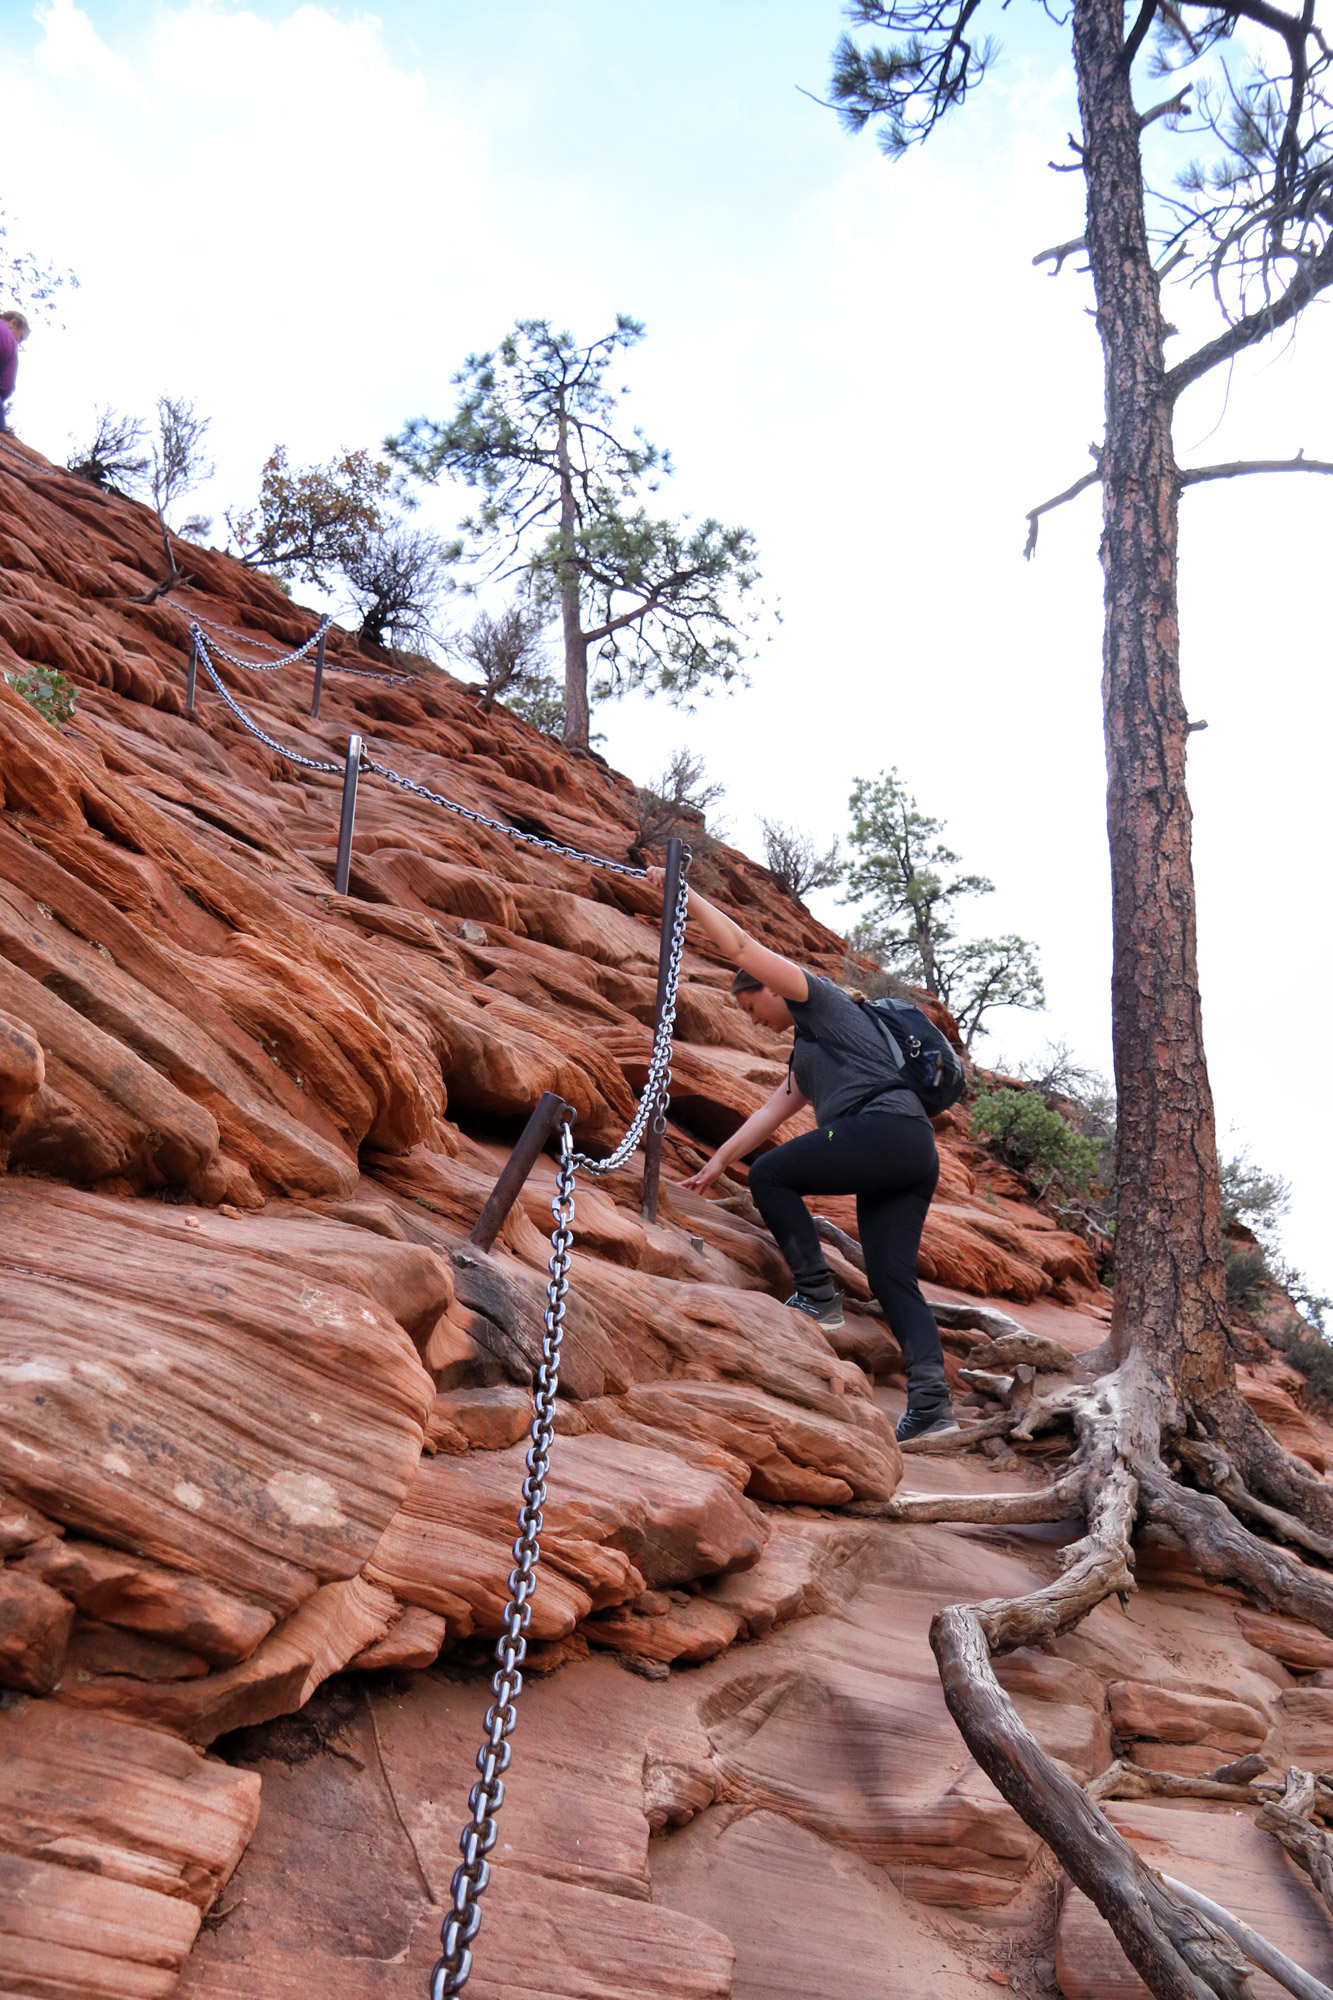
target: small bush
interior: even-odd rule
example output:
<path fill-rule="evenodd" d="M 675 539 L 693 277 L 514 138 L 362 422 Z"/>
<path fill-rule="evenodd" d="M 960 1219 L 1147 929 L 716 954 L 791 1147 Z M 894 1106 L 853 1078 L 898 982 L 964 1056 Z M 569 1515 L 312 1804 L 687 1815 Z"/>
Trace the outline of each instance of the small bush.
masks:
<path fill-rule="evenodd" d="M 1266 1302 L 1269 1273 L 1264 1251 L 1258 1246 L 1249 1247 L 1228 1242 L 1224 1246 L 1227 1299 L 1229 1310 L 1250 1316 L 1259 1313 Z"/>
<path fill-rule="evenodd" d="M 56 669 L 38 665 L 31 665 L 4 675 L 5 681 L 19 694 L 52 726 L 58 728 L 69 723 L 75 713 L 75 691 L 68 679 Z"/>
<path fill-rule="evenodd" d="M 1328 1408 L 1333 1409 L 1333 1344 L 1312 1327 L 1308 1333 L 1303 1334 L 1294 1327 L 1290 1327 L 1269 1336 L 1282 1352 L 1285 1359 L 1304 1376 L 1313 1395 Z"/>
<path fill-rule="evenodd" d="M 794 901 L 802 903 L 808 893 L 840 883 L 845 871 L 837 841 L 821 853 L 812 837 L 781 822 L 761 819 L 767 864 L 780 889 Z"/>
<path fill-rule="evenodd" d="M 1091 1188 L 1101 1156 L 1100 1140 L 1074 1130 L 1058 1111 L 1049 1109 L 1036 1090 L 997 1089 L 979 1091 L 972 1110 L 974 1132 L 993 1141 L 1004 1162 L 1035 1183 L 1043 1195 L 1058 1185 L 1081 1196 Z"/>
<path fill-rule="evenodd" d="M 565 714 L 564 685 L 551 674 L 532 673 L 528 676 L 520 688 L 505 693 L 500 704 L 522 720 L 544 733 L 558 740 L 563 737 Z M 594 736 L 591 741 L 604 740 Z"/>
<path fill-rule="evenodd" d="M 636 865 L 643 865 L 650 850 L 663 848 L 671 837 L 682 837 L 692 849 L 696 862 L 715 853 L 721 843 L 716 833 L 707 829 L 706 816 L 723 796 L 724 786 L 708 779 L 703 759 L 683 747 L 674 750 L 661 774 L 645 786 L 634 787 L 635 830 L 627 858 Z"/>

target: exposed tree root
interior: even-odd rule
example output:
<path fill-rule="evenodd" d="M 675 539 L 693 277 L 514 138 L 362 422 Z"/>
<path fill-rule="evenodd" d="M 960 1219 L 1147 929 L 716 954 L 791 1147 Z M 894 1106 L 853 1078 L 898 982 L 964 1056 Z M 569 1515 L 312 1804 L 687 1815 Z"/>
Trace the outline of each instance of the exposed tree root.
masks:
<path fill-rule="evenodd" d="M 961 1425 L 957 1430 L 926 1435 L 906 1441 L 900 1447 L 905 1455 L 948 1455 L 962 1452 L 993 1437 L 1006 1437 L 1012 1429 L 1015 1419 L 1007 1413 L 972 1424 Z"/>
<path fill-rule="evenodd" d="M 1257 1825 L 1273 1834 L 1310 1877 L 1327 1908 L 1333 1912 L 1333 1836 L 1312 1824 L 1317 1802 L 1317 1786 L 1314 1774 L 1294 1767 L 1288 1771 L 1282 1798 L 1265 1802 L 1258 1815 Z"/>
<path fill-rule="evenodd" d="M 1250 1926 L 1198 1891 L 1168 1876 L 1162 1876 L 1164 1885 L 1199 1913 L 1205 1920 L 1215 1924 L 1237 1944 L 1249 1959 L 1285 1987 L 1300 2000 L 1333 2000 L 1333 1991 L 1302 1968 Z"/>
<path fill-rule="evenodd" d="M 1023 1598 L 949 1607 L 936 1616 L 930 1632 L 947 1704 L 973 1756 L 1017 1814 L 1046 1842 L 1068 1874 L 1107 1918 L 1131 1962 L 1159 2000 L 1238 2000 L 1248 1992 L 1249 1962 L 1260 1964 L 1303 2000 L 1323 2000 L 1326 1989 L 1236 1919 L 1148 1867 L 1099 1810 L 1096 1797 L 1195 1797 L 1283 1812 L 1270 1787 L 1255 1784 L 1263 1760 L 1243 1760 L 1200 1779 L 1116 1764 L 1085 1792 L 1032 1737 L 991 1669 L 991 1655 L 1022 1646 L 1048 1646 L 1113 1593 L 1125 1598 L 1133 1588 L 1131 1545 L 1136 1528 L 1148 1522 L 1188 1550 L 1206 1576 L 1239 1584 L 1257 1598 L 1333 1633 L 1333 1577 L 1307 1568 L 1292 1550 L 1263 1539 L 1235 1518 L 1232 1505 L 1268 1530 L 1322 1555 L 1322 1537 L 1293 1513 L 1253 1495 L 1221 1444 L 1184 1436 L 1186 1417 L 1151 1364 L 1132 1354 L 1118 1369 L 1091 1382 L 1079 1379 L 1075 1357 L 1058 1387 L 1035 1397 L 1030 1365 L 1013 1360 L 1013 1375 L 1001 1379 L 973 1370 L 976 1386 L 1010 1402 L 1007 1411 L 956 1434 L 916 1441 L 937 1452 L 965 1450 L 988 1435 L 1027 1440 L 1056 1423 L 1072 1423 L 1078 1444 L 1068 1471 L 1051 1486 L 1032 1493 L 911 1496 L 854 1509 L 901 1522 L 1023 1523 L 1083 1517 L 1088 1532 L 1062 1554 L 1063 1575 Z M 1286 1813 L 1284 1846 L 1333 1878 L 1333 1839 L 1311 1823 L 1316 1794 L 1311 1780 L 1309 1813 Z M 1202 1493 L 1179 1486 L 1161 1457 L 1163 1434 L 1191 1471 L 1219 1490 Z"/>
<path fill-rule="evenodd" d="M 1333 1539 L 1309 1528 L 1292 1514 L 1265 1502 L 1250 1493 L 1226 1452 L 1218 1445 L 1200 1440 L 1183 1439 L 1176 1442 L 1176 1453 L 1200 1484 L 1225 1501 L 1233 1511 L 1261 1522 L 1285 1540 L 1327 1559 L 1333 1557 Z"/>
<path fill-rule="evenodd" d="M 840 1510 L 846 1514 L 913 1523 L 1034 1524 L 1061 1521 L 1077 1517 L 1083 1510 L 1083 1481 L 1073 1473 L 1048 1488 L 1009 1494 L 966 1494 L 909 1496 L 881 1501 L 851 1502 Z"/>
<path fill-rule="evenodd" d="M 1222 1781 L 1210 1777 L 1179 1774 L 1147 1769 L 1118 1760 L 1092 1780 L 1086 1788 L 1089 1796 L 1098 1801 L 1105 1799 L 1135 1800 L 1153 1796 L 1193 1798 L 1251 1806 L 1262 1803 L 1263 1795 L 1252 1784 Z"/>
<path fill-rule="evenodd" d="M 1200 1430 L 1224 1446 L 1249 1490 L 1333 1541 L 1333 1488 L 1321 1481 L 1311 1468 L 1285 1450 L 1263 1426 L 1238 1391 L 1234 1389 L 1215 1399 L 1200 1414 Z"/>
<path fill-rule="evenodd" d="M 1188 1553 L 1205 1578 L 1220 1583 L 1237 1583 L 1263 1604 L 1307 1622 L 1333 1635 L 1333 1575 L 1307 1568 L 1294 1553 L 1258 1537 L 1236 1520 L 1222 1498 L 1181 1488 L 1158 1462 L 1140 1469 L 1142 1518 L 1167 1532 Z"/>

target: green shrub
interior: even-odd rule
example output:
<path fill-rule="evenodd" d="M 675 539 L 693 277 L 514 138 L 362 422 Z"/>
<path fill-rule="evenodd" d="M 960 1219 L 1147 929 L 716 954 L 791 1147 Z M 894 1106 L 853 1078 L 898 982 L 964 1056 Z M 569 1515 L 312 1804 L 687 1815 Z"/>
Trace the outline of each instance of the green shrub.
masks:
<path fill-rule="evenodd" d="M 1044 1193 L 1057 1184 L 1080 1196 L 1091 1190 L 1103 1148 L 1097 1138 L 1076 1131 L 1057 1111 L 1048 1108 L 1037 1090 L 981 1089 L 972 1107 L 973 1132 L 993 1141 L 1002 1159 L 1016 1171 L 1037 1183 Z"/>
<path fill-rule="evenodd" d="M 4 674 L 5 681 L 32 706 L 48 723 L 57 728 L 72 721 L 75 709 L 75 692 L 67 678 L 57 670 L 39 665 L 30 665 Z"/>
<path fill-rule="evenodd" d="M 1266 1296 L 1266 1281 L 1269 1275 L 1265 1252 L 1259 1247 L 1240 1247 L 1226 1242 L 1224 1246 L 1226 1273 L 1227 1304 L 1231 1310 L 1253 1315 L 1262 1309 Z"/>

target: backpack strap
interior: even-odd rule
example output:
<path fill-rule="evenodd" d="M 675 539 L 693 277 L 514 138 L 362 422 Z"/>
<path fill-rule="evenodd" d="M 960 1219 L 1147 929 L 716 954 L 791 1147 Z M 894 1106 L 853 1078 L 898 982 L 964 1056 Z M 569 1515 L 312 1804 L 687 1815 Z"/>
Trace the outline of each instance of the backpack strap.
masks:
<path fill-rule="evenodd" d="M 882 1013 L 866 1000 L 859 1003 L 864 1015 L 869 1017 L 887 1041 L 896 1068 L 901 1076 L 905 1074 L 906 1064 L 903 1051 Z"/>

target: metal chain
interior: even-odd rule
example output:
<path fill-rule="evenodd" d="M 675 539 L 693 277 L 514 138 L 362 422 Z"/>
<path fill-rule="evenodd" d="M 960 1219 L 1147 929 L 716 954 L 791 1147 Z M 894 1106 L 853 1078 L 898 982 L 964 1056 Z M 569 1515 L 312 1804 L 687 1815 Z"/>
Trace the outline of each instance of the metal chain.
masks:
<path fill-rule="evenodd" d="M 213 654 L 235 666 L 254 672 L 273 672 L 301 660 L 315 647 L 331 625 L 331 618 L 325 614 L 316 630 L 300 648 L 268 661 L 256 661 L 243 659 L 226 650 L 214 639 L 209 639 Z M 230 628 L 222 627 L 196 613 L 191 620 L 192 637 L 194 622 L 209 626 L 210 632 L 220 630 L 231 632 Z M 257 646 L 263 646 L 264 642 L 257 640 L 250 641 L 248 635 L 231 633 L 235 637 L 240 637 Z"/>
<path fill-rule="evenodd" d="M 553 1223 L 541 1363 L 535 1378 L 533 1424 L 513 1550 L 516 1565 L 509 1577 L 509 1597 L 502 1619 L 504 1630 L 495 1650 L 498 1666 L 491 1683 L 494 1698 L 484 1717 L 484 1739 L 476 1760 L 480 1776 L 469 1794 L 470 1817 L 460 1837 L 461 1863 L 451 1880 L 452 1908 L 441 1929 L 442 1954 L 431 1975 L 430 2000 L 444 2000 L 461 1992 L 472 1970 L 472 1946 L 481 1925 L 480 1901 L 490 1879 L 489 1855 L 498 1836 L 495 1817 L 504 1803 L 503 1777 L 512 1760 L 508 1737 L 514 1729 L 534 1593 L 551 1451 L 572 1237 L 578 1157 L 573 1152 L 570 1123 L 562 1124 L 557 1189 L 552 1205 Z"/>
<path fill-rule="evenodd" d="M 254 671 L 269 671 L 300 659 L 319 638 L 320 632 L 332 629 L 332 615 L 324 615 L 315 633 L 299 650 L 274 660 L 270 663 L 238 659 L 213 642 L 214 653 L 232 663 Z M 325 672 L 335 672 L 389 685 L 395 685 L 415 681 L 415 673 L 383 673 L 326 659 Z M 250 633 L 228 627 L 196 611 L 185 615 L 210 629 L 210 633 L 220 632 L 260 650 L 271 653 L 276 649 L 270 642 Z"/>
<path fill-rule="evenodd" d="M 420 797 L 475 824 L 497 831 L 516 841 L 630 877 L 643 878 L 647 871 L 572 847 L 523 830 L 466 807 L 377 762 L 363 751 L 359 770 L 378 776 L 400 789 Z M 222 695 L 226 704 L 248 730 L 271 749 L 306 768 L 337 773 L 344 767 L 321 760 L 311 759 L 274 741 L 240 706 L 223 685 L 212 663 L 212 652 L 229 661 L 233 658 L 205 636 L 197 623 L 191 619 L 189 630 L 202 666 Z"/>
<path fill-rule="evenodd" d="M 305 768 L 337 776 L 342 774 L 344 765 L 330 761 L 311 758 L 276 741 L 235 701 L 214 666 L 202 633 L 196 625 L 191 624 L 191 636 L 197 650 L 199 663 L 221 696 L 224 703 L 246 729 L 271 750 L 289 761 Z"/>
<path fill-rule="evenodd" d="M 622 1168 L 640 1146 L 652 1115 L 655 1129 L 664 1134 L 672 1078 L 671 1061 L 679 977 L 688 920 L 689 888 L 686 872 L 691 858 L 687 849 L 682 856 L 682 868 L 672 932 L 662 1013 L 655 1032 L 648 1074 L 633 1120 L 618 1147 L 606 1159 L 598 1161 L 582 1153 L 575 1155 L 575 1165 L 594 1178 L 604 1177 Z"/>
<path fill-rule="evenodd" d="M 459 1842 L 463 1860 L 451 1879 L 451 1910 L 441 1929 L 442 1954 L 431 1976 L 430 2000 L 446 2000 L 461 1993 L 471 1974 L 474 1942 L 482 1925 L 480 1900 L 491 1878 L 488 1857 L 497 1839 L 496 1817 L 505 1799 L 503 1778 L 512 1761 L 508 1739 L 514 1728 L 535 1587 L 554 1422 L 575 1206 L 576 1175 L 581 1169 L 596 1177 L 623 1165 L 642 1140 L 649 1116 L 655 1114 L 656 1129 L 664 1132 L 671 1079 L 670 1054 L 688 910 L 688 849 L 683 856 L 661 1019 L 656 1030 L 649 1072 L 632 1124 L 614 1155 L 601 1163 L 573 1150 L 571 1120 L 562 1122 L 558 1173 L 541 1363 L 535 1378 L 534 1416 L 513 1553 L 515 1557 L 491 1685 L 494 1698 L 484 1717 L 484 1737 L 476 1762 L 481 1776 L 469 1792 L 469 1815 Z"/>
<path fill-rule="evenodd" d="M 73 477 L 78 475 L 69 474 L 67 470 L 51 466 L 33 464 L 24 453 L 17 450 L 0 438 L 0 449 L 23 466 L 28 471 L 36 477 L 54 477 L 58 476 Z"/>
<path fill-rule="evenodd" d="M 647 870 L 577 849 L 548 838 L 530 833 L 462 806 L 417 781 L 411 780 L 367 757 L 362 767 L 401 789 L 427 800 L 473 823 L 504 834 L 510 838 L 558 855 L 630 877 L 643 878 Z"/>

